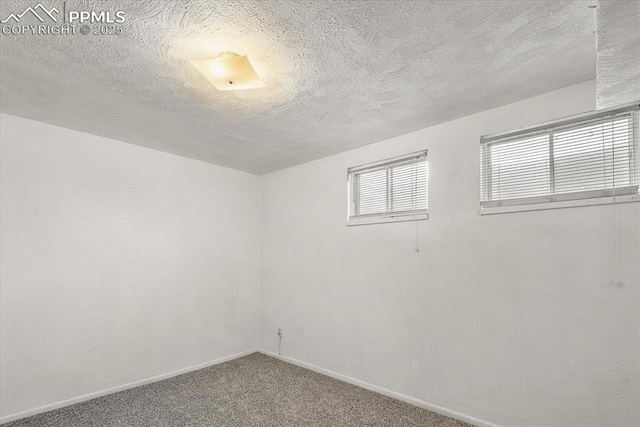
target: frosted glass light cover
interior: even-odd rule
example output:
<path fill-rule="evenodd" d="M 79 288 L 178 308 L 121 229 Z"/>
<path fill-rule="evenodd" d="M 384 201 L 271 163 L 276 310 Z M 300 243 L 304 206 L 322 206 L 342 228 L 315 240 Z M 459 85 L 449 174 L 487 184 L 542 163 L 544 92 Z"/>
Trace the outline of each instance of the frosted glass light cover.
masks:
<path fill-rule="evenodd" d="M 215 88 L 221 91 L 260 88 L 264 87 L 264 84 L 253 68 L 245 54 L 241 56 L 229 53 L 207 60 L 192 60 L 191 63 L 213 84 Z"/>

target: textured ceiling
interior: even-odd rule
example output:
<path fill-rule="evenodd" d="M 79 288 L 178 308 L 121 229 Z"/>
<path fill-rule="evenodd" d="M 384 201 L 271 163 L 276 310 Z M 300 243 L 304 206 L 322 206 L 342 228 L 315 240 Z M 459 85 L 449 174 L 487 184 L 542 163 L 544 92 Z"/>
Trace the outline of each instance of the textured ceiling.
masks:
<path fill-rule="evenodd" d="M 396 136 L 445 121 L 595 78 L 595 12 L 586 0 L 562 1 L 262 1 L 66 1 L 66 9 L 124 10 L 127 18 L 121 35 L 60 35 L 56 36 L 0 35 L 0 108 L 4 112 L 149 147 L 255 173 L 262 174 Z M 225 50 L 247 54 L 267 86 L 261 90 L 217 92 L 189 62 Z M 32 2 L 1 1 L 0 19 L 21 11 Z M 41 1 L 47 7 L 62 6 L 62 1 Z"/>
<path fill-rule="evenodd" d="M 632 103 L 640 100 L 640 0 L 629 1 L 611 0 L 599 0 L 598 4 L 597 25 L 598 29 L 597 38 L 597 109 L 605 109 Z"/>

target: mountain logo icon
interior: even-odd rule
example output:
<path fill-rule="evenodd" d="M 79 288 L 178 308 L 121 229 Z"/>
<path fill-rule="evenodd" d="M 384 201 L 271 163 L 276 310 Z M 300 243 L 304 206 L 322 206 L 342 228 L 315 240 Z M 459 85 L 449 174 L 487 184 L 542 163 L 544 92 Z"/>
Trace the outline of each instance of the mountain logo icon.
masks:
<path fill-rule="evenodd" d="M 37 6 L 33 7 L 29 6 L 21 13 L 17 14 L 12 13 L 5 19 L 0 22 L 4 24 L 12 20 L 16 23 L 19 23 L 22 18 L 29 13 L 36 17 L 40 22 L 44 22 L 43 16 L 48 16 L 54 22 L 58 23 L 56 16 L 54 16 L 54 12 L 57 15 L 60 11 L 54 7 L 48 11 L 40 2 Z"/>

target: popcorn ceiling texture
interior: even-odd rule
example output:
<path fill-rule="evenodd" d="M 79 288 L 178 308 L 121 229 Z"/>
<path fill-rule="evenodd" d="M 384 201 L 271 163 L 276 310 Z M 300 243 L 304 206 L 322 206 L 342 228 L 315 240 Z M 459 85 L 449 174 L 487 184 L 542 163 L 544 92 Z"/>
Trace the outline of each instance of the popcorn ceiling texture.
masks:
<path fill-rule="evenodd" d="M 261 1 L 111 1 L 66 1 L 66 10 L 124 10 L 127 18 L 121 35 L 51 36 L 1 35 L 0 107 L 3 112 L 260 174 L 305 162 L 595 78 L 595 13 L 586 0 L 560 1 Z M 219 93 L 187 60 L 208 57 L 226 49 L 248 55 L 267 87 L 263 89 Z M 0 17 L 24 10 L 26 2 L 14 0 L 0 3 Z M 45 1 L 45 6 L 62 8 L 62 1 Z"/>
<path fill-rule="evenodd" d="M 600 0 L 598 4 L 597 77 L 596 83 L 597 93 L 597 109 L 605 109 L 632 103 L 640 100 L 640 1 L 624 1 Z"/>

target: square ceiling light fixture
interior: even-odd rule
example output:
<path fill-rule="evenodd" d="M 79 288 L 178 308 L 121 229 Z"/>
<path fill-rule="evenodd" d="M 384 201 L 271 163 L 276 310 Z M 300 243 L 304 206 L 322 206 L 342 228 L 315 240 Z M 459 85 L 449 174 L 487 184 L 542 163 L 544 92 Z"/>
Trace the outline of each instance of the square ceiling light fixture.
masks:
<path fill-rule="evenodd" d="M 204 60 L 192 60 L 191 63 L 213 84 L 215 88 L 221 91 L 261 88 L 265 86 L 253 68 L 245 54 L 241 56 L 232 52 L 225 52 L 212 59 Z"/>

